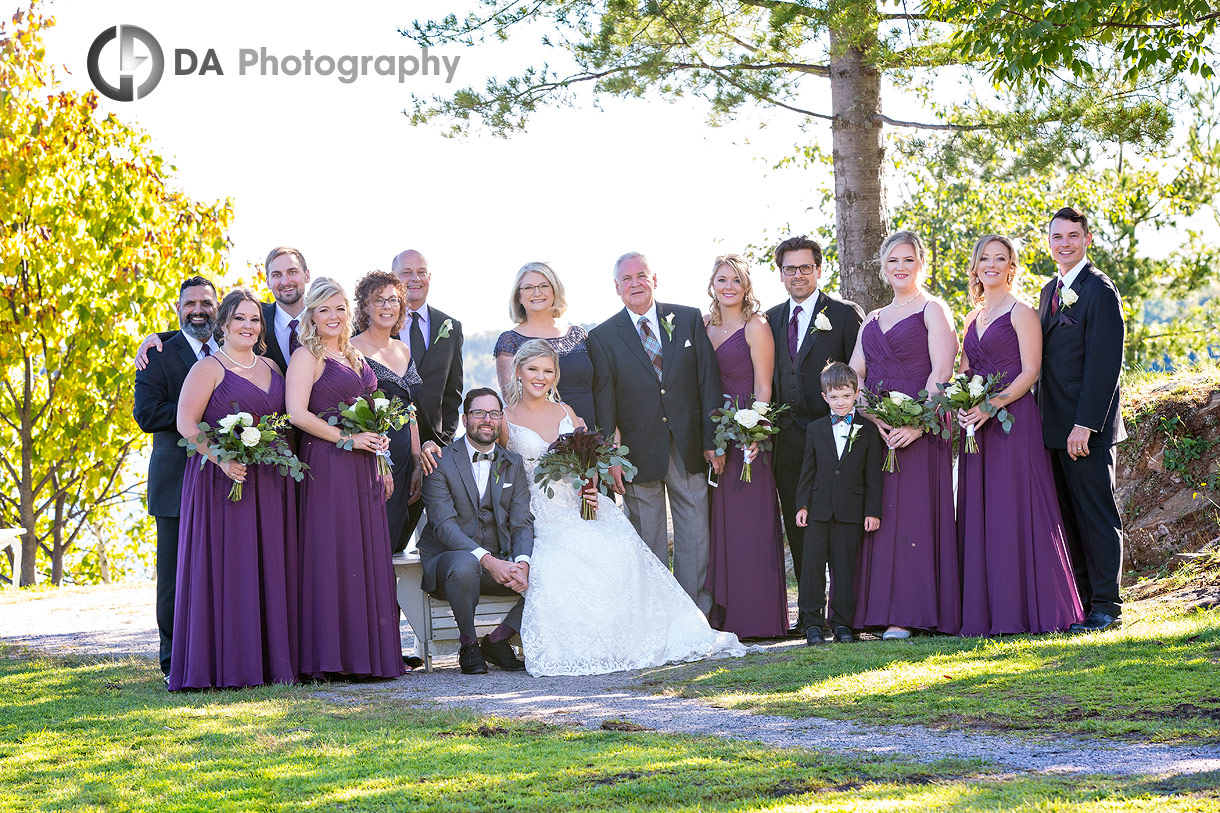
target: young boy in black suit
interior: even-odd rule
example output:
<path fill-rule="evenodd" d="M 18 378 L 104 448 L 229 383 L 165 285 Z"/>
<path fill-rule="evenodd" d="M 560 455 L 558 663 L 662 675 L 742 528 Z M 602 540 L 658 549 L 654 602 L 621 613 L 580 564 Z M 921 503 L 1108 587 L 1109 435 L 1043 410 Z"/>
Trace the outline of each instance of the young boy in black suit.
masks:
<path fill-rule="evenodd" d="M 807 645 L 823 644 L 826 619 L 826 566 L 830 565 L 830 622 L 835 642 L 850 643 L 853 639 L 851 623 L 855 608 L 854 582 L 859 548 L 864 533 L 878 530 L 882 508 L 881 488 L 882 440 L 876 427 L 854 411 L 859 389 L 857 373 L 842 362 L 829 362 L 821 372 L 821 391 L 831 410 L 829 414 L 809 423 L 806 432 L 804 460 L 797 491 L 796 525 L 805 527 L 804 554 L 799 578 L 798 605 L 800 620 L 806 627 Z"/>

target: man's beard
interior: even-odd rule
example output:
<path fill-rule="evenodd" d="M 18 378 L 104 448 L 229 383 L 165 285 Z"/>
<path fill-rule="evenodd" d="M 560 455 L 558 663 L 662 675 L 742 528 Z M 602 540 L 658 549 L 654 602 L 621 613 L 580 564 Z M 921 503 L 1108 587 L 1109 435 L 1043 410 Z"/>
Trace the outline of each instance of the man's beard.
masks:
<path fill-rule="evenodd" d="M 284 294 L 277 291 L 273 294 L 273 298 L 281 305 L 290 306 L 295 304 L 300 301 L 303 295 L 302 289 L 299 285 L 291 294 Z"/>
<path fill-rule="evenodd" d="M 182 332 L 202 343 L 205 343 L 214 336 L 216 325 L 216 317 L 208 317 L 207 322 L 199 323 L 190 322 L 189 318 L 180 317 L 180 325 Z"/>

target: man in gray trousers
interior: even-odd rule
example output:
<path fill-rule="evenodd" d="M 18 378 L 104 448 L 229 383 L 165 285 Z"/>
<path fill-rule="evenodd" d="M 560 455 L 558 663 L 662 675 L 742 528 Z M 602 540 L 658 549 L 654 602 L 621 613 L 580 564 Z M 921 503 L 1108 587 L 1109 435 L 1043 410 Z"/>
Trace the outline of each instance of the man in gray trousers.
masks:
<path fill-rule="evenodd" d="M 620 471 L 614 471 L 614 490 L 623 495 L 630 520 L 646 544 L 667 566 L 669 558 L 666 516 L 666 496 L 673 512 L 674 540 L 673 570 L 675 578 L 705 615 L 711 610 L 712 596 L 704 587 L 710 549 L 707 485 L 706 478 L 709 465 L 718 473 L 723 469 L 724 457 L 716 457 L 710 413 L 722 403 L 718 364 L 699 310 L 690 307 L 657 303 L 652 295 L 658 281 L 643 255 L 632 251 L 615 261 L 615 287 L 626 308 L 590 331 L 588 347 L 594 368 L 594 402 L 597 426 L 609 436 L 617 431 L 638 471 L 634 481 L 624 485 Z"/>
<path fill-rule="evenodd" d="M 507 672 L 525 669 L 507 641 L 520 630 L 524 599 L 520 599 L 498 628 L 478 642 L 474 619 L 480 594 L 512 595 L 524 593 L 529 586 L 529 568 L 534 538 L 528 478 L 521 457 L 496 444 L 504 418 L 499 395 L 489 388 L 472 389 L 464 398 L 462 419 L 467 434 L 445 450 L 434 471 L 424 479 L 422 494 L 429 516 L 418 545 L 423 571 L 422 590 L 450 602 L 460 636 L 459 665 L 464 674 L 486 674 L 488 659 Z"/>

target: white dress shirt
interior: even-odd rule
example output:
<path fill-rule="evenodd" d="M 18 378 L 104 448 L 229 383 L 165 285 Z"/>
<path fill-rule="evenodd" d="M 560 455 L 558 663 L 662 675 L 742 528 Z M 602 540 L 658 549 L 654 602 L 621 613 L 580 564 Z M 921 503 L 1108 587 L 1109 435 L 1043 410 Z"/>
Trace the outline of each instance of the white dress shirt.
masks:
<path fill-rule="evenodd" d="M 1061 275 L 1063 288 L 1069 288 L 1089 261 L 1086 256 L 1067 272 Z"/>
<path fill-rule="evenodd" d="M 430 347 L 430 317 L 429 308 L 425 303 L 416 311 L 412 311 L 409 307 L 400 335 L 400 339 L 409 345 L 412 320 L 412 313 L 419 312 L 419 327 L 422 334 L 425 351 Z M 416 365 L 420 364 L 421 359 L 416 359 Z"/>
<path fill-rule="evenodd" d="M 299 341 L 300 320 L 304 313 L 304 309 L 299 316 L 294 317 L 281 307 L 277 301 L 275 308 L 275 315 L 272 328 L 273 336 L 281 350 L 286 363 L 292 359 L 289 351 L 291 330 L 290 323 L 294 319 L 298 320 L 298 339 Z"/>
<path fill-rule="evenodd" d="M 852 423 L 842 421 L 835 423 L 832 427 L 832 434 L 835 440 L 837 456 L 842 459 L 851 429 L 859 427 L 858 420 L 860 419 L 853 414 L 853 418 Z"/>
<path fill-rule="evenodd" d="M 819 303 L 820 291 L 816 291 L 802 303 L 798 303 L 790 297 L 789 306 L 789 322 L 797 307 L 801 307 L 801 312 L 797 316 L 797 347 L 798 353 L 809 332 L 811 321 Z M 785 325 L 785 336 L 787 329 L 787 325 Z"/>
<path fill-rule="evenodd" d="M 183 331 L 182 334 L 187 340 L 197 359 L 201 360 L 205 357 L 202 352 L 203 343 Z M 207 343 L 210 349 L 211 353 L 215 353 L 220 349 L 214 338 L 210 337 Z"/>
<path fill-rule="evenodd" d="M 649 309 L 645 314 L 637 314 L 629 309 L 625 309 L 628 316 L 643 342 L 643 334 L 639 322 L 640 318 L 643 317 L 647 319 L 653 336 L 661 343 L 661 329 L 658 317 L 656 301 L 654 300 Z"/>
<path fill-rule="evenodd" d="M 476 487 L 480 501 L 484 496 L 488 486 L 493 461 L 481 460 L 477 462 L 471 462 Z M 472 460 L 474 453 L 481 451 L 472 446 L 468 436 L 463 436 L 463 444 L 467 460 Z M 484 548 L 478 546 L 472 553 L 478 561 L 491 552 Z M 524 562 L 528 564 L 530 560 L 530 556 L 522 554 L 514 558 L 514 562 Z M 497 458 L 502 453 L 497 451 Z M 493 499 L 497 498 L 493 494 Z"/>

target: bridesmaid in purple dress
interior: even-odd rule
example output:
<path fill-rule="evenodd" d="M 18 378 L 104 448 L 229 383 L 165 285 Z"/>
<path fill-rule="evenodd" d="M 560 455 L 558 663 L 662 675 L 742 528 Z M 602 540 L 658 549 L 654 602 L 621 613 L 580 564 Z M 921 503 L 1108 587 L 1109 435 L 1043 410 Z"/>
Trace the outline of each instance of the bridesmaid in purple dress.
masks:
<path fill-rule="evenodd" d="M 388 449 L 388 438 L 368 431 L 351 436 L 355 448 L 348 452 L 335 446 L 342 436 L 340 428 L 326 423 L 341 401 L 377 390 L 377 379 L 365 359 L 350 343 L 350 307 L 346 294 L 334 279 L 317 278 L 309 290 L 299 332 L 302 346 L 292 354 L 287 379 L 287 403 L 292 422 L 304 431 L 299 458 L 311 467 L 300 491 L 301 588 L 300 673 L 318 679 L 336 675 L 394 678 L 403 673 L 399 620 L 385 500 L 393 488 L 393 477 L 378 477 L 374 453 Z"/>
<path fill-rule="evenodd" d="M 168 686 L 170 690 L 243 687 L 297 681 L 298 581 L 295 484 L 271 466 L 248 467 L 234 461 L 219 462 L 210 454 L 187 461 L 182 495 L 174 627 Z M 223 339 L 221 351 L 195 364 L 186 377 L 178 404 L 178 432 L 193 442 L 201 420 L 215 427 L 223 417 L 241 410 L 255 418 L 285 411 L 285 380 L 273 362 L 255 354 L 263 350 L 265 333 L 260 302 L 246 289 L 228 293 L 217 312 Z M 233 502 L 227 498 L 234 481 L 244 483 L 241 501 Z"/>
<path fill-rule="evenodd" d="M 740 480 L 744 462 L 743 450 L 735 445 L 728 450 L 726 465 L 710 498 L 711 548 L 705 587 L 714 597 L 709 619 L 713 628 L 735 633 L 740 637 L 783 637 L 789 628 L 779 505 L 769 454 L 751 462 L 751 482 Z M 752 289 L 747 261 L 735 253 L 716 258 L 708 293 L 713 298 L 710 315 L 705 318 L 708 336 L 717 354 L 723 392 L 744 408 L 756 400 L 767 402 L 771 397 L 775 342 Z"/>
<path fill-rule="evenodd" d="M 857 571 L 855 628 L 885 628 L 884 639 L 908 638 L 912 627 L 956 635 L 960 628 L 960 577 L 954 517 L 951 444 L 937 435 L 925 436 L 916 427 L 894 428 L 876 420 L 884 441 L 897 450 L 898 472 L 883 474 L 883 510 L 880 529 L 865 536 Z M 951 314 L 944 303 L 930 296 L 920 285 L 927 253 L 923 242 L 916 233 L 902 230 L 887 238 L 881 249 L 881 272 L 895 293 L 892 303 L 869 314 L 863 323 L 851 364 L 870 390 L 899 390 L 915 398 L 921 390 L 936 391 L 936 384 L 950 379 L 958 347 Z"/>
<path fill-rule="evenodd" d="M 1065 540 L 1049 455 L 1043 444 L 1042 422 L 1030 388 L 1038 379 L 1042 358 L 1042 329 L 1037 313 L 1011 293 L 1017 264 L 1013 244 L 1005 237 L 985 236 L 975 245 L 969 275 L 970 296 L 978 307 L 966 320 L 961 367 L 966 374 L 1005 374 L 1001 392 L 989 400 L 993 406 L 1006 408 L 1014 420 L 1009 434 L 978 407 L 958 416 L 962 426 L 974 425 L 979 452 L 958 456 L 958 531 L 963 589 L 962 636 L 979 636 L 1064 630 L 1083 616 Z"/>

